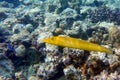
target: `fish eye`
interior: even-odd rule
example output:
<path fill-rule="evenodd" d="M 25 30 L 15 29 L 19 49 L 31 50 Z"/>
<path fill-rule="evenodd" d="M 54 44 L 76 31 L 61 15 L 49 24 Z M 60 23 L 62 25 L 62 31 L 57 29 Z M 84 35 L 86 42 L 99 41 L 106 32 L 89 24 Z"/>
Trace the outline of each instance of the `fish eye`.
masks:
<path fill-rule="evenodd" d="M 51 40 L 54 40 L 56 38 L 52 37 Z"/>

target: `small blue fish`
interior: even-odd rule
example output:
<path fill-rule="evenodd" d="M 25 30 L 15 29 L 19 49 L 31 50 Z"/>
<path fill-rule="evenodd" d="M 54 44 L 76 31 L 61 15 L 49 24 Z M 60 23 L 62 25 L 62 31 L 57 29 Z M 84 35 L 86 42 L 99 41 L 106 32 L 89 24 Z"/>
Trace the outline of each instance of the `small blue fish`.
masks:
<path fill-rule="evenodd" d="M 15 52 L 15 50 L 10 40 L 9 39 L 8 44 L 7 46 L 9 50 Z"/>

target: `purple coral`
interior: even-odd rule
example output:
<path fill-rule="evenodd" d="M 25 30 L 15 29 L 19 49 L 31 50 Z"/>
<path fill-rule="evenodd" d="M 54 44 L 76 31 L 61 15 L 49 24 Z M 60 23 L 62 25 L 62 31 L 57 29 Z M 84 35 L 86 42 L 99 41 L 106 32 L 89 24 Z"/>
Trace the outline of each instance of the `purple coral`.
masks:
<path fill-rule="evenodd" d="M 117 9 L 112 10 L 110 15 L 109 16 L 110 21 L 116 22 L 116 24 L 120 25 L 120 9 L 116 8 Z"/>
<path fill-rule="evenodd" d="M 90 18 L 93 23 L 95 23 L 101 21 L 106 21 L 109 17 L 109 13 L 110 15 L 111 11 L 108 7 L 104 6 L 105 7 L 101 7 L 96 9 L 92 12 L 90 14 Z"/>
<path fill-rule="evenodd" d="M 102 6 L 104 7 L 100 7 L 96 9 L 95 10 L 90 12 L 89 14 L 88 12 L 89 17 L 93 23 L 96 23 L 101 21 L 105 21 L 114 22 L 119 25 L 120 25 L 120 9 L 117 8 L 112 10 L 113 9 L 108 8 L 110 7 Z"/>

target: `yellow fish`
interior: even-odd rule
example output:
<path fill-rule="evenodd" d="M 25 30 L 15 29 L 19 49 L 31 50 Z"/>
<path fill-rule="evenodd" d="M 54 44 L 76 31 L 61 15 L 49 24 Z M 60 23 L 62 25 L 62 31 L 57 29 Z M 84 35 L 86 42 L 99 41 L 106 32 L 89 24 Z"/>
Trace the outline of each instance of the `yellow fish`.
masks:
<path fill-rule="evenodd" d="M 112 50 L 109 49 L 104 47 L 97 44 L 91 43 L 84 40 L 74 38 L 66 36 L 57 36 L 49 38 L 43 40 L 43 42 L 44 42 L 55 45 L 63 47 L 73 48 L 85 50 L 92 51 L 96 51 L 103 52 L 111 54 L 113 53 Z"/>

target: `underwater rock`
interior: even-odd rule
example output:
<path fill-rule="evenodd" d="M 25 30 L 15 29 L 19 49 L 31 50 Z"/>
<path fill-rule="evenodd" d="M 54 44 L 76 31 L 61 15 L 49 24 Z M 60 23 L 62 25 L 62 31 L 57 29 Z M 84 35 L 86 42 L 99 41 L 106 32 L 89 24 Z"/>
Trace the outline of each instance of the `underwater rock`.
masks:
<path fill-rule="evenodd" d="M 64 73 L 67 80 L 81 80 L 82 79 L 81 76 L 81 72 L 78 68 L 78 71 L 73 65 L 69 65 L 71 66 L 66 66 L 68 67 L 64 68 Z"/>
<path fill-rule="evenodd" d="M 15 16 L 10 15 L 12 16 L 12 18 L 10 17 L 6 18 L 3 23 L 2 26 L 4 28 L 8 28 L 6 29 L 10 30 L 11 34 L 12 32 L 13 27 L 14 29 L 15 24 L 17 24 L 17 18 L 16 20 Z"/>
<path fill-rule="evenodd" d="M 51 79 L 49 80 L 57 79 L 57 77 L 59 77 L 64 74 L 63 73 L 61 70 L 63 69 L 61 69 L 63 65 L 62 64 L 62 56 L 61 58 L 62 54 L 60 52 L 56 51 L 56 50 L 55 48 L 53 52 L 53 50 L 51 51 L 46 49 L 44 54 L 43 50 L 42 52 L 41 52 L 44 56 L 45 54 L 44 63 L 40 63 L 39 66 L 39 68 L 37 70 L 37 74 L 39 77 L 39 78 L 47 80 L 48 78 L 48 80 Z"/>
<path fill-rule="evenodd" d="M 114 26 L 110 28 L 109 29 L 109 34 L 111 42 L 111 43 L 113 46 L 118 48 L 119 47 L 120 47 L 119 41 L 120 43 L 120 37 L 119 39 L 120 35 L 120 32 L 119 29 L 120 31 L 119 27 L 115 26 Z"/>
<path fill-rule="evenodd" d="M 48 4 L 47 8 L 47 12 L 54 12 L 56 8 L 56 5 L 54 5 Z"/>
<path fill-rule="evenodd" d="M 65 9 L 68 7 L 68 1 L 70 0 L 63 0 L 65 1 L 61 0 L 58 0 L 58 4 L 57 2 L 56 4 L 58 8 L 56 9 L 55 13 L 59 14 L 60 13 Z"/>
<path fill-rule="evenodd" d="M 35 76 L 31 76 L 30 75 L 29 80 L 36 80 L 39 79 Z"/>
<path fill-rule="evenodd" d="M 20 80 L 18 79 L 23 80 L 27 80 L 24 75 L 22 71 L 20 72 L 16 72 L 15 75 L 15 79 L 17 79 Z"/>
<path fill-rule="evenodd" d="M 101 27 L 104 27 L 108 29 L 112 26 L 114 26 L 114 23 L 111 22 L 111 23 L 103 21 L 103 22 L 98 23 L 97 25 Z"/>
<path fill-rule="evenodd" d="M 64 65 L 68 66 L 68 65 L 72 64 L 72 59 L 70 55 L 66 55 L 62 58 L 62 63 L 63 61 Z"/>
<path fill-rule="evenodd" d="M 2 76 L 0 76 L 0 80 L 6 80 L 6 78 Z"/>
<path fill-rule="evenodd" d="M 14 34 L 18 34 L 23 30 L 25 30 L 29 32 L 32 32 L 34 29 L 32 25 L 33 24 L 29 24 L 25 25 L 20 23 L 16 23 L 18 24 L 15 24 L 13 28 L 12 29 L 12 30 Z"/>
<path fill-rule="evenodd" d="M 54 76 L 57 72 L 57 65 L 54 63 L 42 63 L 44 64 L 40 64 L 40 66 L 38 70 L 37 71 L 37 75 L 41 76 L 41 79 L 45 80 L 44 79 L 46 80 L 49 79 Z"/>
<path fill-rule="evenodd" d="M 113 49 L 115 53 L 115 54 L 119 56 L 120 54 L 120 48 L 119 47 L 117 48 L 113 48 Z"/>
<path fill-rule="evenodd" d="M 0 12 L 0 21 L 2 21 L 6 19 L 8 17 L 6 13 L 2 12 Z"/>
<path fill-rule="evenodd" d="M 103 70 L 100 75 L 95 76 L 94 79 L 107 79 L 111 80 L 118 79 L 119 80 L 120 79 L 119 75 L 120 76 L 117 71 L 114 72 L 109 74 L 109 71 L 107 70 Z"/>
<path fill-rule="evenodd" d="M 35 7 L 35 8 L 30 9 L 28 12 L 31 17 L 34 16 L 40 12 L 40 11 L 39 7 Z"/>
<path fill-rule="evenodd" d="M 116 62 L 110 65 L 110 69 L 112 72 L 116 70 L 118 73 L 119 71 L 120 61 L 119 61 L 117 62 Z"/>
<path fill-rule="evenodd" d="M 37 39 L 37 43 L 43 43 L 43 39 L 53 36 L 54 35 L 50 32 L 43 32 L 39 34 Z"/>
<path fill-rule="evenodd" d="M 60 5 L 62 8 L 63 9 L 65 9 L 68 5 L 68 1 L 70 0 L 64 0 L 66 1 L 60 0 L 58 0 Z"/>
<path fill-rule="evenodd" d="M 44 21 L 45 25 L 50 25 L 57 20 L 58 16 L 57 14 L 49 13 L 45 13 L 45 20 Z"/>
<path fill-rule="evenodd" d="M 105 6 L 109 7 L 113 9 L 118 8 L 120 7 L 119 2 L 120 0 L 112 1 L 114 0 L 101 0 L 108 3 L 105 4 L 107 5 Z"/>
<path fill-rule="evenodd" d="M 57 51 L 52 51 L 48 50 L 51 51 L 46 54 L 46 58 L 43 60 L 48 63 L 49 62 L 58 62 L 58 65 L 61 61 L 61 58 L 59 58 L 60 56 L 61 55 L 57 54 Z M 47 51 L 47 50 L 46 49 L 46 51 Z"/>
<path fill-rule="evenodd" d="M 19 0 L 22 2 L 26 5 L 36 4 L 35 3 L 37 4 L 38 2 L 39 4 L 39 0 Z M 43 1 L 45 0 L 40 0 Z"/>
<path fill-rule="evenodd" d="M 107 28 L 105 27 L 100 26 L 96 26 L 93 28 L 88 28 L 86 31 L 90 41 L 94 43 L 101 44 L 105 44 L 103 45 L 107 44 L 110 44 L 109 37 L 109 33 Z"/>
<path fill-rule="evenodd" d="M 25 39 L 21 41 L 21 44 L 24 45 L 25 48 L 27 49 L 31 47 L 32 43 L 33 42 L 29 39 Z"/>
<path fill-rule="evenodd" d="M 64 51 L 63 62 L 64 63 L 66 67 L 65 69 L 67 70 L 67 69 L 70 65 L 74 66 L 75 69 L 80 69 L 76 71 L 81 71 L 81 79 L 92 79 L 94 78 L 90 76 L 94 76 L 99 75 L 105 68 L 105 70 L 110 68 L 110 72 L 111 71 L 117 70 L 119 65 L 119 61 L 118 56 L 112 55 L 106 55 L 105 53 L 97 52 L 90 52 L 90 54 L 86 51 L 80 51 L 76 49 L 72 49 L 74 50 L 70 49 L 64 48 L 63 53 Z M 68 76 L 71 77 L 73 76 Z M 68 55 L 65 55 L 66 54 Z"/>
<path fill-rule="evenodd" d="M 9 59 L 6 57 L 4 52 L 2 53 L 0 53 L 0 75 L 6 78 L 12 78 L 12 77 L 14 73 L 14 68 L 13 64 L 10 59 Z"/>
<path fill-rule="evenodd" d="M 45 18 L 43 14 L 39 14 L 41 15 L 36 15 L 34 19 L 34 22 L 39 23 L 39 26 L 44 26 L 46 24 L 44 22 Z"/>
<path fill-rule="evenodd" d="M 46 51 L 57 51 L 58 49 L 58 47 L 54 45 L 48 44 L 46 44 Z"/>
<path fill-rule="evenodd" d="M 88 10 L 87 17 L 94 23 L 103 22 L 101 21 L 113 22 L 118 25 L 120 24 L 119 21 L 120 23 L 120 18 L 119 13 L 120 15 L 120 9 L 118 8 L 112 9 L 106 6 L 101 6 L 103 7 L 100 7 L 96 9 L 92 10 L 93 9 L 90 9 L 91 11 Z M 116 16 L 117 16 L 117 17 L 116 18 Z"/>
<path fill-rule="evenodd" d="M 34 26 L 35 28 L 40 24 L 36 23 L 28 13 L 25 14 L 20 17 L 18 17 L 17 21 L 22 24 L 26 24 L 24 25 L 29 24 L 35 25 Z"/>
<path fill-rule="evenodd" d="M 116 63 L 114 62 L 119 62 L 119 56 L 115 55 L 108 55 L 108 61 L 110 65 Z"/>
<path fill-rule="evenodd" d="M 65 32 L 61 29 L 63 28 L 56 28 L 54 32 L 54 36 L 55 35 L 63 34 Z"/>
<path fill-rule="evenodd" d="M 38 52 L 38 50 L 34 47 L 29 47 L 27 50 L 26 48 L 25 57 L 24 59 L 26 60 L 26 64 L 31 65 L 31 64 L 35 64 L 39 62 L 41 58 L 42 54 Z"/>
<path fill-rule="evenodd" d="M 93 23 L 96 23 L 100 21 L 107 21 L 109 18 L 110 13 L 111 15 L 111 11 L 109 7 L 104 6 L 99 8 L 98 8 L 92 12 L 90 14 L 90 18 Z"/>
<path fill-rule="evenodd" d="M 19 40 L 19 38 L 18 34 L 14 34 L 13 36 L 12 34 L 10 41 L 13 42 Z"/>
<path fill-rule="evenodd" d="M 70 30 L 65 30 L 65 33 L 70 36 L 74 37 L 83 38 L 81 39 L 86 39 L 87 37 L 86 33 L 84 31 L 85 29 L 81 26 L 83 26 L 81 21 L 74 21 L 72 27 L 71 26 Z"/>
<path fill-rule="evenodd" d="M 64 29 L 70 29 L 72 26 L 75 19 L 72 17 L 65 17 L 65 20 L 64 17 L 65 16 L 61 17 L 62 19 L 59 24 L 60 24 L 60 28 L 61 27 Z M 62 25 L 62 23 L 63 23 L 63 24 Z"/>
<path fill-rule="evenodd" d="M 84 51 L 82 50 L 70 48 L 64 48 L 63 51 L 64 55 L 68 54 L 73 55 L 80 56 L 78 57 L 82 56 L 81 57 L 84 55 Z"/>
<path fill-rule="evenodd" d="M 118 8 L 114 8 L 116 9 L 111 10 L 111 12 L 109 16 L 110 21 L 116 23 L 114 24 L 120 25 L 120 15 L 119 17 L 120 13 L 120 9 Z"/>
<path fill-rule="evenodd" d="M 105 53 L 97 52 L 90 52 L 91 55 L 90 55 L 88 59 L 94 58 L 93 57 L 101 60 L 105 60 L 106 58 L 106 54 Z"/>
<path fill-rule="evenodd" d="M 73 64 L 75 68 L 77 68 L 82 65 L 87 58 L 89 54 L 87 52 L 85 55 L 83 50 L 69 48 L 68 50 L 68 48 L 64 48 L 63 50 L 64 56 L 62 58 L 62 62 L 63 62 L 65 66 L 69 66 L 69 65 Z M 84 59 L 83 60 L 83 58 L 84 58 Z"/>
<path fill-rule="evenodd" d="M 91 4 L 95 1 L 93 0 L 85 0 L 87 1 L 82 1 L 82 3 L 83 5 L 87 4 Z"/>
<path fill-rule="evenodd" d="M 22 57 L 26 55 L 25 54 L 26 49 L 24 45 L 19 45 L 15 50 L 16 54 L 14 54 L 18 57 Z"/>
<path fill-rule="evenodd" d="M 87 0 L 83 2 L 83 6 L 84 5 L 95 7 L 99 7 L 105 4 L 106 1 L 100 0 Z"/>
<path fill-rule="evenodd" d="M 60 15 L 67 18 L 68 17 L 73 17 L 77 14 L 76 10 L 70 8 L 66 8 L 66 9 L 62 11 Z"/>
<path fill-rule="evenodd" d="M 0 31 L 0 43 L 3 43 L 8 41 L 10 39 L 8 38 L 11 34 L 8 29 L 7 31 L 5 28 L 1 28 Z"/>
<path fill-rule="evenodd" d="M 108 65 L 106 65 L 100 60 L 95 58 L 91 58 L 91 60 L 87 60 L 87 61 L 82 67 L 82 73 L 86 78 L 87 79 L 93 78 L 90 76 L 96 76 L 94 75 L 101 74 L 99 73 L 108 67 Z M 104 67 L 103 68 L 103 66 L 104 66 Z"/>
<path fill-rule="evenodd" d="M 33 64 L 35 65 L 30 65 L 27 70 L 29 74 L 24 74 L 27 75 L 27 79 L 30 80 L 30 79 L 33 80 L 37 80 L 39 78 L 35 75 L 38 68 L 39 68 L 39 64 Z"/>
<path fill-rule="evenodd" d="M 25 27 L 25 25 L 23 24 L 15 24 L 13 28 L 12 29 L 13 33 L 16 34 L 17 34 L 22 31 Z"/>
<path fill-rule="evenodd" d="M 21 40 L 26 39 L 31 35 L 29 34 L 31 33 L 26 30 L 22 30 L 19 34 L 13 34 L 10 39 L 12 41 L 10 42 L 19 41 L 23 41 Z"/>
<path fill-rule="evenodd" d="M 63 20 L 61 21 L 59 21 L 59 26 L 60 28 L 65 29 L 68 27 L 67 21 Z"/>
<path fill-rule="evenodd" d="M 79 12 L 80 14 L 80 7 L 82 3 L 82 0 L 69 0 L 68 5 L 69 3 L 69 7 L 76 10 L 78 14 Z"/>

